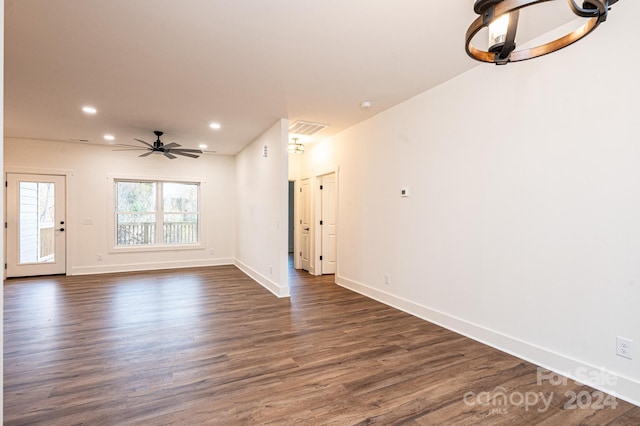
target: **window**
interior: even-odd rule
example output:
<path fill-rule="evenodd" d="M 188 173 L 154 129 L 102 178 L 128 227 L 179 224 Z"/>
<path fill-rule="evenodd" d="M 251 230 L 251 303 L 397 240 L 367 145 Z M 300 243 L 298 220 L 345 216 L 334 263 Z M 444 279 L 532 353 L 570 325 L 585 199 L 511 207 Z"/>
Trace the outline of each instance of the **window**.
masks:
<path fill-rule="evenodd" d="M 197 244 L 199 240 L 199 183 L 152 181 L 115 180 L 115 207 L 115 239 L 117 247 L 151 246 L 189 244 Z"/>

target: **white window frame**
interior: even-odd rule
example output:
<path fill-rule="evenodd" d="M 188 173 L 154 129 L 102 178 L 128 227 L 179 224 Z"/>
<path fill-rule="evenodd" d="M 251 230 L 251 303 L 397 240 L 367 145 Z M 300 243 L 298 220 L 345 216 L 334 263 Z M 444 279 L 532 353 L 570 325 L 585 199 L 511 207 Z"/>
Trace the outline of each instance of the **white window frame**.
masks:
<path fill-rule="evenodd" d="M 206 245 L 205 239 L 204 208 L 205 204 L 203 186 L 206 183 L 204 179 L 188 178 L 164 178 L 132 177 L 128 176 L 124 177 L 109 177 L 108 180 L 112 195 L 111 199 L 109 217 L 109 224 L 108 228 L 110 245 L 109 253 L 138 252 L 169 251 L 203 249 Z M 117 237 L 116 233 L 117 225 L 117 194 L 116 187 L 118 182 L 149 182 L 156 183 L 156 225 L 156 244 L 140 245 L 132 245 L 122 246 L 117 245 Z M 162 226 L 164 217 L 164 207 L 162 197 L 162 190 L 159 184 L 172 183 L 193 184 L 198 186 L 198 243 L 176 244 L 171 244 L 157 243 L 163 240 L 162 235 Z"/>

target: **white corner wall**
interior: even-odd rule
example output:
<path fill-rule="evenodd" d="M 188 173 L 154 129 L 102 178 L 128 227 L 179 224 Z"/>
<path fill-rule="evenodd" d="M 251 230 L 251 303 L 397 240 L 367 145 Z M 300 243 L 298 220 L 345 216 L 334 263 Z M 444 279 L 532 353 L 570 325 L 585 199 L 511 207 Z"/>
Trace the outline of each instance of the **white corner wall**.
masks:
<path fill-rule="evenodd" d="M 236 156 L 236 214 L 235 263 L 241 270 L 279 297 L 289 297 L 288 276 L 288 177 L 287 155 L 288 120 L 283 119 L 276 123 Z"/>
<path fill-rule="evenodd" d="M 202 155 L 198 160 L 184 158 L 170 160 L 160 156 L 140 158 L 134 153 L 123 151 L 113 151 L 111 147 L 49 141 L 39 141 L 7 138 L 4 142 L 5 156 L 5 172 L 67 174 L 67 274 L 72 275 L 171 268 L 233 264 L 234 245 L 235 157 Z M 202 247 L 186 250 L 120 252 L 113 250 L 113 237 L 109 230 L 109 222 L 113 220 L 113 178 L 127 178 L 182 180 L 201 180 Z M 84 219 L 91 219 L 92 225 L 83 224 Z M 97 260 L 98 254 L 102 254 L 102 261 Z"/>
<path fill-rule="evenodd" d="M 310 145 L 302 158 L 302 176 L 336 163 L 340 166 L 338 248 L 339 284 L 591 385 L 640 405 L 640 350 L 631 361 L 615 355 L 616 335 L 630 338 L 640 347 L 640 144 L 637 125 L 640 65 L 634 53 L 640 30 L 634 18 L 640 14 L 639 2 L 626 1 L 615 4 L 607 22 L 584 40 L 560 52 L 536 60 L 502 67 L 482 65 L 321 143 Z M 615 384 L 591 381 L 585 371 L 597 373 L 602 369 L 616 376 Z M 400 189 L 408 186 L 411 197 L 400 198 Z M 390 274 L 391 285 L 384 284 L 384 274 Z"/>
<path fill-rule="evenodd" d="M 3 120 L 4 116 L 4 55 L 0 55 L 0 85 L 0 171 L 4 177 L 4 163 L 3 159 L 4 147 L 4 133 L 3 135 L 4 124 Z M 4 0 L 0 0 L 0 46 L 4 46 Z M 3 420 L 3 393 L 0 391 L 0 424 Z M 0 329 L 3 329 L 3 302 L 0 308 Z M 0 342 L 0 364 L 3 364 L 3 344 Z M 0 244 L 0 259 L 5 259 L 4 254 L 4 244 Z M 0 241 L 4 242 L 4 226 L 0 232 Z M 1 199 L 5 200 L 4 191 L 4 186 L 2 186 L 2 190 L 0 190 Z M 1 223 L 4 223 L 4 208 L 0 213 Z M 3 378 L 0 378 L 0 389 L 3 388 Z M 3 289 L 0 289 L 0 297 L 3 301 Z"/>

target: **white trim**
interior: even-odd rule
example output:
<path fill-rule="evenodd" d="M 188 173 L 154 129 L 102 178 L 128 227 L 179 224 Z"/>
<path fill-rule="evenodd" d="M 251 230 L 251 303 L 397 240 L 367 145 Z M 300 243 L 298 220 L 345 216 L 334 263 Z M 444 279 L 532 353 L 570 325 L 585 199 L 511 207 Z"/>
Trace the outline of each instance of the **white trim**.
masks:
<path fill-rule="evenodd" d="M 319 189 L 322 184 L 323 178 L 333 175 L 335 182 L 335 196 L 336 238 L 336 272 L 337 274 L 338 254 L 337 241 L 339 237 L 339 186 L 338 167 L 333 170 L 314 177 L 315 186 L 314 189 L 314 217 L 317 226 L 314 229 L 313 235 L 314 255 L 314 266 L 317 261 L 317 266 L 314 270 L 313 274 L 318 276 L 323 274 L 323 266 L 320 257 L 322 250 L 322 235 L 323 229 L 319 223 L 323 216 L 323 205 L 322 201 L 323 197 L 323 192 Z"/>
<path fill-rule="evenodd" d="M 201 177 L 179 177 L 160 175 L 148 175 L 132 174 L 115 172 L 107 174 L 107 179 L 116 180 L 143 181 L 162 181 L 180 183 L 206 183 L 206 179 Z"/>
<path fill-rule="evenodd" d="M 105 251 L 110 254 L 123 253 L 169 251 L 202 250 L 207 248 L 206 220 L 203 218 L 207 217 L 206 206 L 207 200 L 206 193 L 203 189 L 206 184 L 206 179 L 202 178 L 158 178 L 151 176 L 130 175 L 125 173 L 121 174 L 110 173 L 106 177 L 106 194 L 111 201 L 107 204 L 107 225 L 105 228 L 107 235 L 106 240 L 108 247 Z M 133 181 L 163 183 L 185 183 L 198 185 L 198 242 L 193 244 L 163 244 L 132 246 L 119 246 L 115 245 L 115 222 L 116 194 L 114 189 L 116 181 Z"/>
<path fill-rule="evenodd" d="M 329 174 L 334 173 L 338 174 L 340 167 L 339 165 L 331 165 L 333 166 L 320 167 L 312 171 L 308 174 L 300 176 L 297 180 L 312 179 L 320 176 Z"/>
<path fill-rule="evenodd" d="M 332 165 L 334 166 L 318 168 L 314 172 L 314 176 L 317 177 L 334 173 L 337 175 L 339 171 L 339 167 L 338 165 Z"/>
<path fill-rule="evenodd" d="M 197 243 L 199 244 L 182 244 L 150 245 L 126 246 L 121 246 L 113 247 L 107 250 L 107 253 L 111 254 L 126 253 L 131 253 L 167 251 L 201 250 L 205 250 L 207 246 Z"/>
<path fill-rule="evenodd" d="M 210 260 L 193 260 L 171 261 L 140 263 L 136 263 L 113 265 L 99 266 L 77 267 L 72 268 L 70 275 L 84 275 L 114 273 L 157 270 L 170 269 L 178 269 L 198 267 L 220 266 L 233 265 L 234 263 L 233 258 L 221 258 Z"/>
<path fill-rule="evenodd" d="M 339 166 L 335 165 L 327 168 L 320 168 L 315 171 L 316 174 L 310 178 L 310 186 L 312 201 L 311 206 L 312 226 L 310 232 L 312 236 L 311 245 L 311 264 L 309 273 L 316 276 L 322 275 L 322 266 L 319 258 L 321 250 L 321 237 L 322 229 L 319 224 L 319 221 L 322 216 L 321 192 L 319 188 L 322 177 L 333 174 L 335 176 L 336 216 L 336 226 L 337 238 L 339 238 L 339 224 L 340 220 L 339 213 Z M 336 254 L 338 260 L 339 258 L 338 249 L 336 246 Z"/>
<path fill-rule="evenodd" d="M 313 178 L 303 178 L 297 180 L 297 191 L 294 199 L 297 205 L 298 215 L 295 220 L 298 222 L 297 233 L 297 246 L 295 249 L 294 258 L 298 258 L 298 261 L 296 269 L 303 269 L 302 258 L 296 254 L 303 252 L 302 240 L 303 227 L 301 223 L 304 207 L 302 197 L 300 196 L 300 192 L 304 185 L 303 181 L 308 180 L 308 185 L 309 219 L 309 268 L 307 272 L 314 276 L 314 269 L 315 265 L 314 260 L 314 251 L 313 238 L 312 240 L 314 226 L 313 207 L 312 197 L 313 191 L 312 186 Z"/>
<path fill-rule="evenodd" d="M 28 167 L 12 166 L 8 166 L 4 171 L 5 174 L 9 173 L 24 174 L 47 175 L 72 176 L 73 176 L 74 171 L 69 169 L 47 169 Z"/>
<path fill-rule="evenodd" d="M 280 298 L 290 297 L 289 286 L 281 286 L 276 283 L 253 269 L 236 258 L 234 261 L 235 266 L 239 268 L 240 270 L 272 293 L 276 296 Z"/>
<path fill-rule="evenodd" d="M 300 254 L 301 246 L 301 236 L 302 228 L 300 223 L 301 219 L 301 200 L 299 195 L 301 186 L 301 182 L 299 178 L 294 181 L 294 251 L 293 255 L 294 265 L 294 269 L 298 270 L 301 269 L 301 258 Z"/>
<path fill-rule="evenodd" d="M 436 324 L 447 329 L 541 367 L 592 387 L 640 407 L 640 383 L 636 380 L 553 351 L 465 320 L 450 315 L 439 311 L 346 278 L 336 274 L 336 284 L 429 322 Z M 584 377 L 598 377 L 603 371 L 617 378 L 615 387 L 608 387 L 598 383 L 586 382 Z M 584 371 L 595 374 L 578 374 Z"/>
<path fill-rule="evenodd" d="M 70 242 L 74 233 L 73 226 L 70 226 L 74 218 L 72 208 L 71 210 L 70 190 L 71 182 L 75 172 L 71 169 L 47 169 L 30 167 L 14 166 L 9 166 L 4 169 L 3 174 L 6 183 L 9 174 L 21 174 L 40 175 L 65 176 L 65 220 L 66 224 L 65 229 L 65 275 L 69 275 L 72 267 L 73 246 Z M 7 202 L 5 189 L 3 189 L 3 217 L 6 221 L 7 213 Z M 6 232 L 3 231 L 3 245 L 4 249 L 3 258 L 5 264 L 7 261 L 7 250 L 6 252 L 7 243 Z M 4 269 L 3 275 L 3 279 L 6 279 L 6 269 Z"/>

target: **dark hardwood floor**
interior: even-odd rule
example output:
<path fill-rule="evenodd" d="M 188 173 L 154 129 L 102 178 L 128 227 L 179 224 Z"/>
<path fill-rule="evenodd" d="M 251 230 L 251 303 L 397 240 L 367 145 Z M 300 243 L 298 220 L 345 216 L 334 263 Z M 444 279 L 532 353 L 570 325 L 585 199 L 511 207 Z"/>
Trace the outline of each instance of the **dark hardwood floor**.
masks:
<path fill-rule="evenodd" d="M 292 298 L 279 300 L 232 266 L 73 277 L 45 277 L 6 280 L 4 288 L 4 425 L 139 425 L 260 424 L 348 425 L 355 424 L 460 425 L 640 425 L 640 408 L 622 401 L 599 397 L 597 391 L 571 381 L 555 386 L 548 379 L 539 384 L 536 366 L 334 285 L 333 276 L 315 277 L 292 271 Z M 571 392 L 582 396 L 582 406 L 589 396 L 588 406 L 572 407 Z"/>

